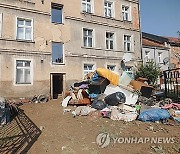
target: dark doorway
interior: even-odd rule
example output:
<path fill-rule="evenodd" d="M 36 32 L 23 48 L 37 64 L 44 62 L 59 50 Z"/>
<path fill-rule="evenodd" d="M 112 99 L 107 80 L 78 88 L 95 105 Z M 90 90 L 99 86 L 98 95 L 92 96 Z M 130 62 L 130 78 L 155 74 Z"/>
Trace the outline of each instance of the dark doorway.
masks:
<path fill-rule="evenodd" d="M 51 96 L 53 99 L 57 99 L 58 97 L 58 95 L 62 94 L 63 90 L 63 74 L 56 74 L 52 73 L 51 76 Z"/>

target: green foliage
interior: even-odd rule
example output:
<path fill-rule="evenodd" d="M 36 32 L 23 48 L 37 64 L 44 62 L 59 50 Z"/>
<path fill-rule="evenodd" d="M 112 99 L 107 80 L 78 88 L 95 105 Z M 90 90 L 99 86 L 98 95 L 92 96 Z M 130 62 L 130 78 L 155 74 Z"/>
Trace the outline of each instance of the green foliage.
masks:
<path fill-rule="evenodd" d="M 145 64 L 144 65 L 142 64 L 136 73 L 136 78 L 141 77 L 146 78 L 148 79 L 148 83 L 154 85 L 156 82 L 158 77 L 161 73 L 161 71 L 159 67 L 152 61 L 150 61 Z"/>

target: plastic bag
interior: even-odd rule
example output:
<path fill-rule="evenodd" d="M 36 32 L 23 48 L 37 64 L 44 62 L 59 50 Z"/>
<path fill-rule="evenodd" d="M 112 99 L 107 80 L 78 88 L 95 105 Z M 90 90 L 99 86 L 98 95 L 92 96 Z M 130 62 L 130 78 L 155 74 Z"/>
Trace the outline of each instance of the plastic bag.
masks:
<path fill-rule="evenodd" d="M 112 93 L 114 94 L 109 95 L 106 97 L 105 98 L 105 102 L 109 105 L 114 106 L 119 104 L 120 103 L 125 103 L 126 101 L 126 95 L 125 97 L 124 93 L 120 92 L 115 92 L 117 93 Z"/>
<path fill-rule="evenodd" d="M 151 108 L 153 109 L 149 109 L 144 111 L 139 115 L 138 119 L 145 122 L 151 121 L 152 122 L 162 120 L 168 119 L 170 116 L 170 114 L 167 110 L 158 108 Z"/>

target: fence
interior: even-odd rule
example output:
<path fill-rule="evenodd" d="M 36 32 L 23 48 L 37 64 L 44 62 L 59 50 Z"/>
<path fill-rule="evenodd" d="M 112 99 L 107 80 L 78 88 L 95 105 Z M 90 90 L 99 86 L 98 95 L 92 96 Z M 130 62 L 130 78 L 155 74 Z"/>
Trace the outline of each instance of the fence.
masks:
<path fill-rule="evenodd" d="M 176 68 L 178 69 L 174 69 L 163 71 L 164 80 L 165 90 L 165 97 L 171 98 L 172 100 L 176 102 L 180 102 L 180 68 Z"/>

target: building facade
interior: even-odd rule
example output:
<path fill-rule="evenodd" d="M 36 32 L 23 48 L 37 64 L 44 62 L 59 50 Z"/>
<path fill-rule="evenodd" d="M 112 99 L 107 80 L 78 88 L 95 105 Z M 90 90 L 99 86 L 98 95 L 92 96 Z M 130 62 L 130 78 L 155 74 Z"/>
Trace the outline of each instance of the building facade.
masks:
<path fill-rule="evenodd" d="M 127 65 L 131 67 L 137 64 L 137 59 L 141 58 L 141 43 L 139 17 L 139 0 L 74 0 L 19 0 L 1 0 L 0 3 L 0 95 L 7 97 L 31 97 L 38 94 L 47 94 L 54 98 L 61 94 L 63 90 L 68 89 L 72 83 L 83 79 L 84 75 L 95 70 L 99 67 L 107 68 L 117 72 L 120 72 L 120 62 L 123 56 L 131 57 Z"/>
<path fill-rule="evenodd" d="M 155 65 L 159 66 L 162 71 L 167 70 L 169 69 L 170 61 L 170 46 L 168 42 L 168 39 L 163 37 L 151 34 L 146 33 L 142 33 L 142 59 L 144 64 L 151 60 L 152 60 L 157 64 Z"/>

